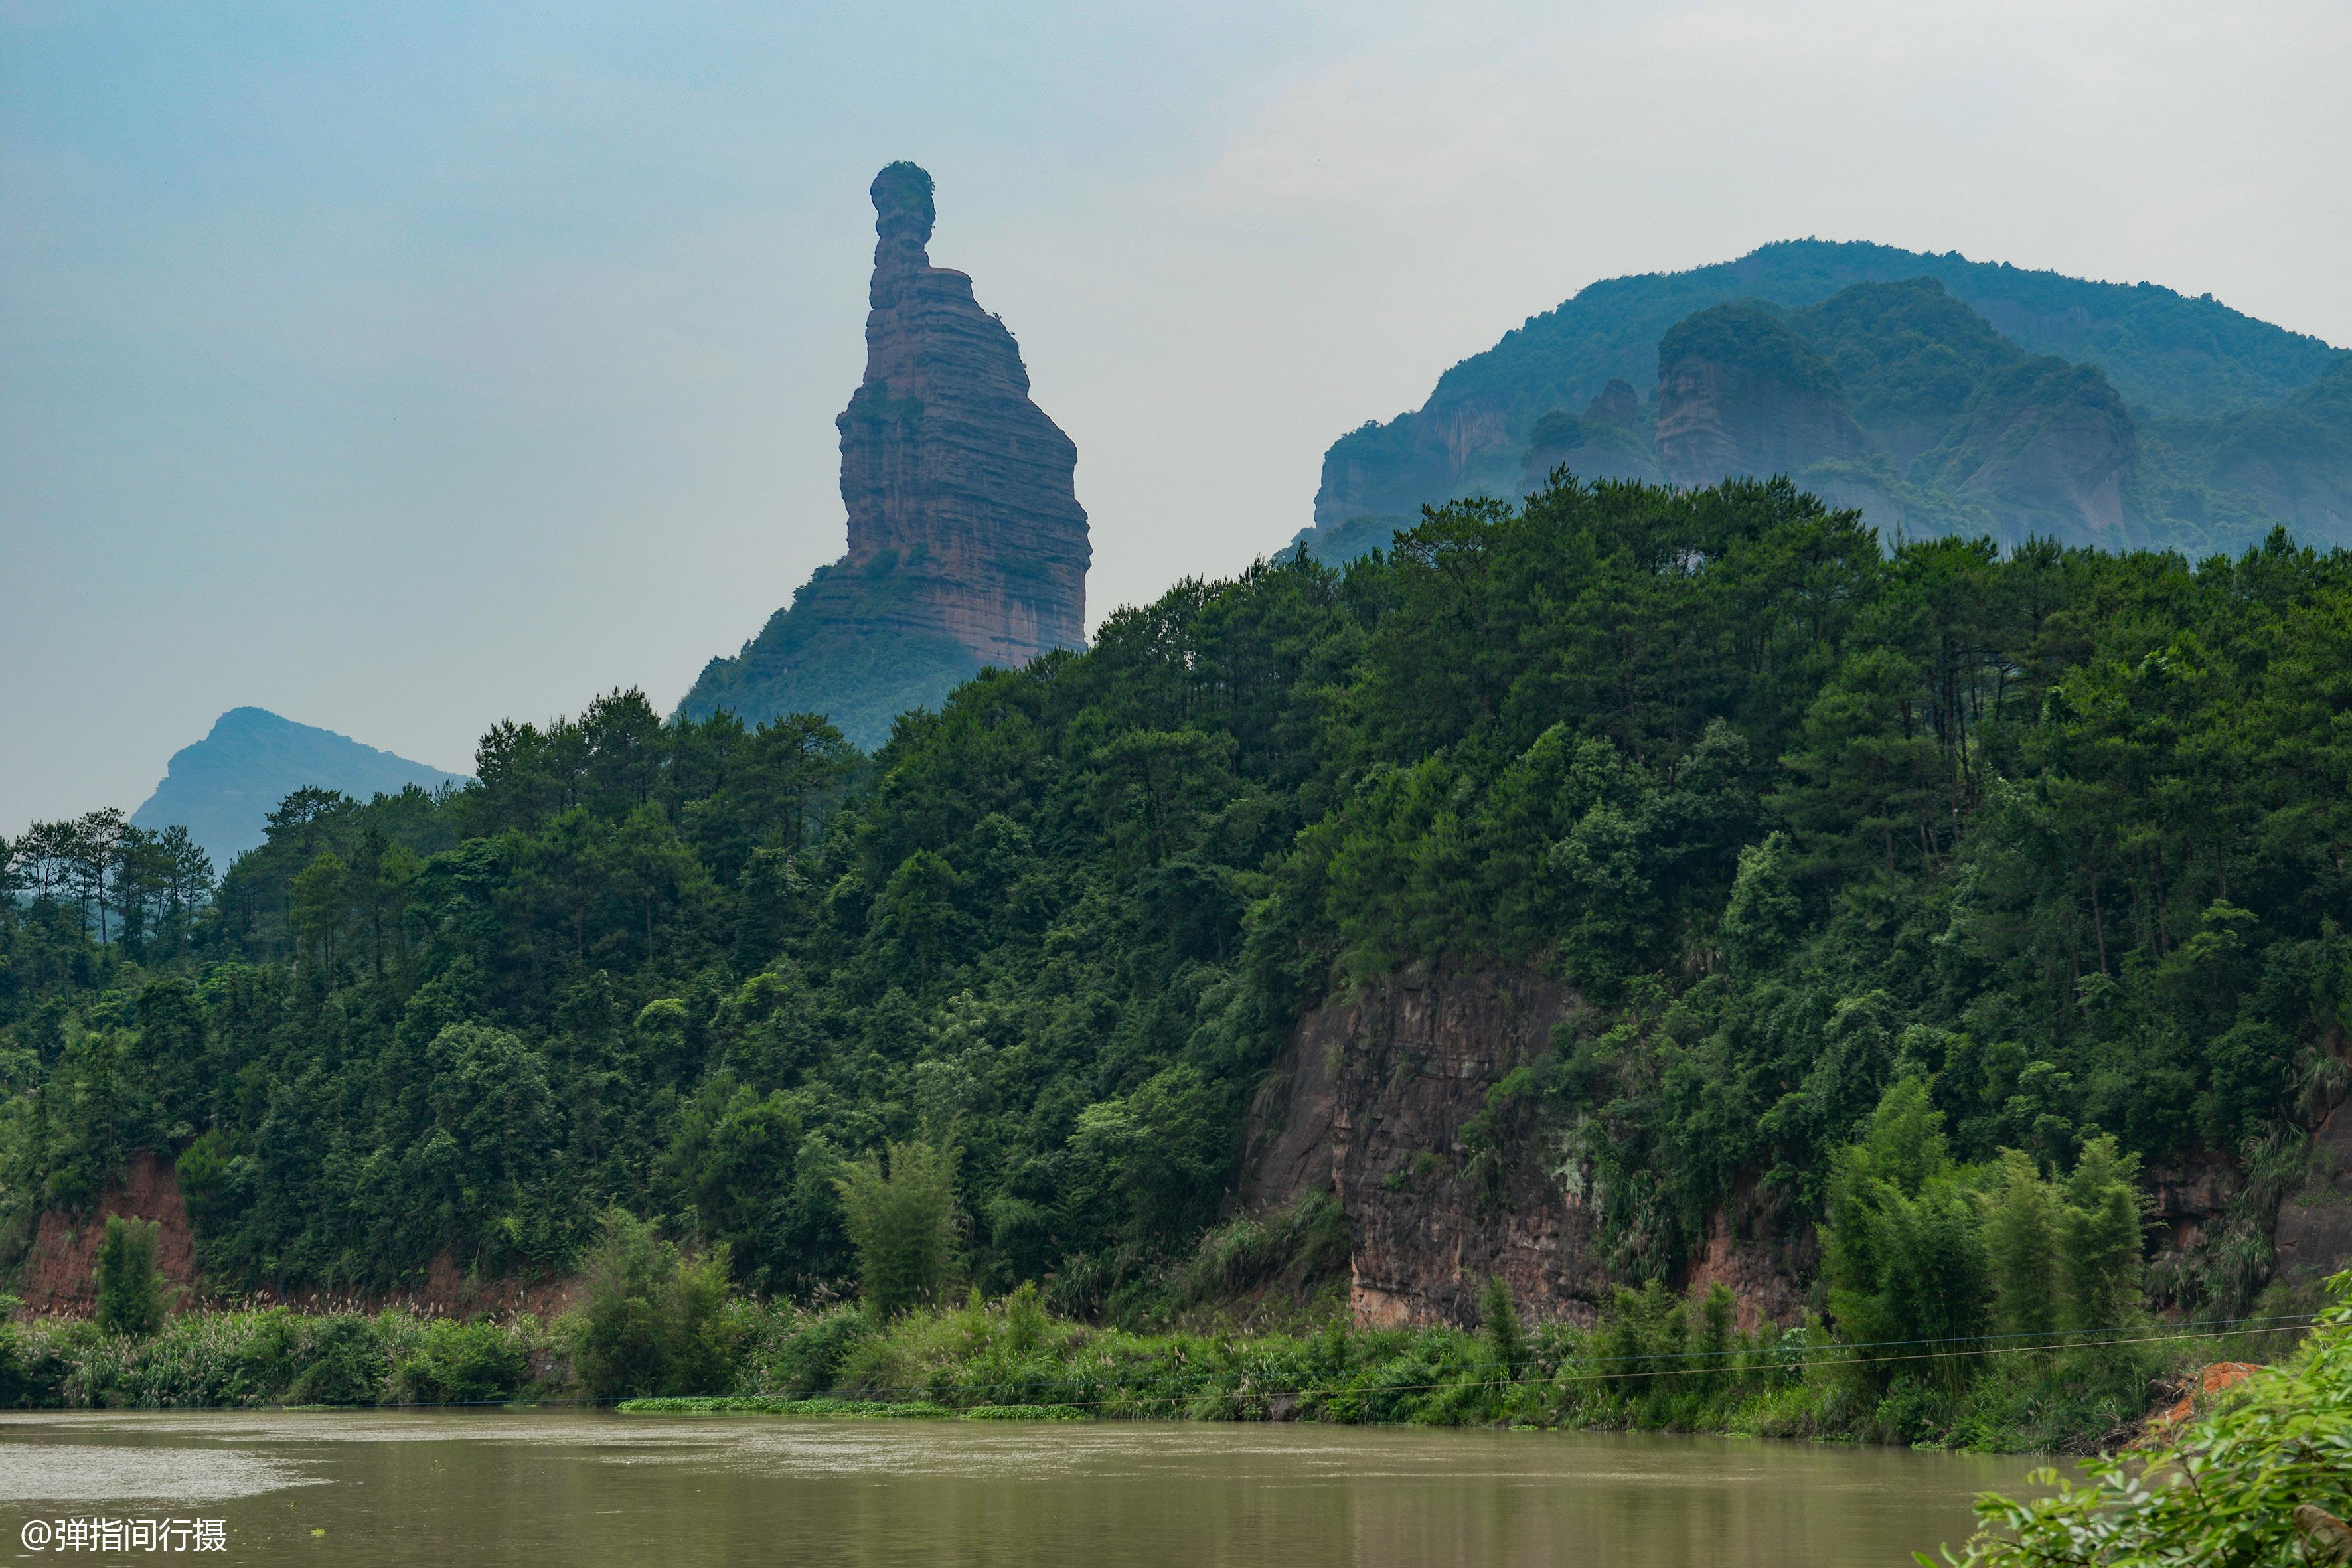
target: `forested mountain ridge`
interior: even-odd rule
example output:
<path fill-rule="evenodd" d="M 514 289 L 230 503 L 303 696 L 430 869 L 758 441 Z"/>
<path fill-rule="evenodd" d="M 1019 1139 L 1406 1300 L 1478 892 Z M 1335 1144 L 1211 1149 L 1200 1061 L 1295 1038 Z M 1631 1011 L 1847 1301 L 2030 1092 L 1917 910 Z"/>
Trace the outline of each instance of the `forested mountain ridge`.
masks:
<path fill-rule="evenodd" d="M 1511 500 L 1538 487 L 1556 459 L 1585 477 L 1657 478 L 1650 435 L 1677 358 L 1662 341 L 1696 314 L 1745 300 L 1786 312 L 1801 335 L 1837 337 L 1872 359 L 1855 411 L 1887 460 L 1875 474 L 1811 473 L 1807 482 L 1844 480 L 1840 499 L 1869 502 L 1873 521 L 1890 534 L 1993 532 L 2009 542 L 2051 528 L 2052 517 L 2003 498 L 1997 479 L 1970 487 L 1970 470 L 1914 469 L 1925 405 L 1948 403 L 1958 371 L 1989 371 L 1976 352 L 1990 342 L 2011 361 L 2052 359 L 2103 375 L 2126 437 L 2088 488 L 2112 478 L 2118 489 L 2107 517 L 2095 511 L 2061 536 L 2110 547 L 2242 548 L 2281 521 L 2323 545 L 2352 537 L 2352 510 L 2336 500 L 2352 479 L 2342 455 L 2352 424 L 2332 411 L 2317 420 L 2287 413 L 2294 398 L 2352 358 L 2324 342 L 2153 285 L 2119 286 L 1879 246 L 1805 240 L 1767 246 L 1732 263 L 1599 282 L 1445 374 L 1423 408 L 1343 436 L 1327 453 L 1308 548 L 1341 559 L 1379 542 L 1423 505 L 1476 492 Z M 1845 442 L 1798 448 L 1725 449 L 1704 482 L 1732 473 L 1772 474 L 1872 456 Z M 1934 284 L 1948 307 L 1895 313 L 1841 310 L 1827 302 L 1863 285 Z M 2214 423 L 2256 413 L 2282 422 L 2257 464 L 2210 461 Z M 1590 416 L 1612 382 L 1628 395 L 1607 423 L 1640 428 L 1585 450 L 1544 424 Z M 2074 460 L 2098 467 L 2105 449 L 2096 437 Z M 2185 439 L 2155 437 L 2167 424 L 2196 429 Z M 1840 380 L 1853 366 L 1824 342 Z M 1941 406 L 1937 434 L 1962 412 Z"/>
<path fill-rule="evenodd" d="M 8 1251 L 21 1255 L 39 1208 L 84 1202 L 142 1148 L 175 1159 L 205 1268 L 218 1283 L 386 1285 L 445 1255 L 480 1271 L 565 1268 L 601 1208 L 619 1204 L 713 1244 L 754 1289 L 811 1290 L 848 1268 L 834 1173 L 887 1139 L 953 1140 L 971 1275 L 992 1289 L 1038 1278 L 1071 1310 L 1131 1315 L 1237 1194 L 1249 1108 L 1309 1012 L 1415 969 L 1542 976 L 1575 1000 L 1546 1047 L 1476 1093 L 1457 1143 L 1403 1153 L 1376 1184 L 1452 1184 L 1495 1225 L 1519 1203 L 1577 1206 L 1594 1281 L 1685 1280 L 1726 1211 L 1764 1242 L 1809 1234 L 1832 1198 L 1832 1167 L 1900 1085 L 1941 1120 L 1953 1160 L 2070 1166 L 2109 1134 L 2134 1158 L 2217 1172 L 2207 1223 L 2164 1240 L 2154 1280 L 2165 1300 L 2233 1310 L 2265 1285 L 2281 1237 L 2336 1191 L 2305 1154 L 2344 1096 L 2352 773 L 2352 559 L 2287 542 L 2214 560 L 1931 540 L 1895 548 L 1790 486 L 1739 482 L 1687 492 L 1610 483 L 1442 509 L 1379 557 L 1265 565 L 1113 615 L 1092 647 L 971 680 L 862 764 L 821 721 L 664 721 L 627 692 L 551 729 L 506 725 L 484 740 L 475 786 L 454 795 L 290 805 L 194 931 L 166 943 L 99 945 L 56 898 L 11 901 L 0 931 L 0 1160 Z"/>

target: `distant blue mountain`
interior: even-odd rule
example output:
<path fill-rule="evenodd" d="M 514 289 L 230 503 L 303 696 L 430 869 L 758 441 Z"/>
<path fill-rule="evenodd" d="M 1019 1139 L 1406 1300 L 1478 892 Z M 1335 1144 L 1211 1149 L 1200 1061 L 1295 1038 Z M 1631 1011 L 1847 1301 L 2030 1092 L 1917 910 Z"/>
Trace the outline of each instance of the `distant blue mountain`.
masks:
<path fill-rule="evenodd" d="M 2306 544 L 2352 544 L 2352 352 L 2151 283 L 2119 285 L 1867 243 L 1784 241 L 1712 267 L 1601 280 L 1444 373 L 1423 407 L 1347 433 L 1328 449 L 1311 528 L 1296 542 L 1332 562 L 1383 547 L 1427 505 L 1472 495 L 1517 501 L 1561 466 L 1579 478 L 1708 485 L 1728 476 L 1785 474 L 1835 505 L 1857 507 L 1885 538 L 1989 534 L 2008 543 L 2039 533 L 2073 544 L 2237 552 L 2284 525 Z"/>
<path fill-rule="evenodd" d="M 239 707 L 221 715 L 206 738 L 173 754 L 162 783 L 131 819 L 135 826 L 156 830 L 180 825 L 211 857 L 215 873 L 225 873 L 237 856 L 263 843 L 267 818 L 290 792 L 307 786 L 328 788 L 361 800 L 415 784 L 429 790 L 467 782 L 466 777 L 375 749 L 331 731 L 295 722 L 257 707 Z"/>

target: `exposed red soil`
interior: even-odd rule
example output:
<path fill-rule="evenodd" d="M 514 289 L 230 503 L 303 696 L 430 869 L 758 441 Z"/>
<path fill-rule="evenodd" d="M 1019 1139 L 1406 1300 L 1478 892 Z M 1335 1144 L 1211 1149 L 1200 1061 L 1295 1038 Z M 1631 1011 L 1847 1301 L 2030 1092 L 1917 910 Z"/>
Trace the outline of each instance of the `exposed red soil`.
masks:
<path fill-rule="evenodd" d="M 173 1166 L 154 1152 L 143 1152 L 133 1159 L 121 1183 L 106 1190 L 86 1214 L 50 1209 L 42 1215 L 17 1289 L 27 1313 L 37 1315 L 86 1315 L 95 1307 L 94 1269 L 107 1216 L 117 1215 L 152 1221 L 158 1226 L 157 1261 L 160 1269 L 181 1291 L 182 1300 L 194 1300 L 200 1289 L 190 1225 Z"/>
<path fill-rule="evenodd" d="M 172 1163 L 152 1152 L 135 1156 L 121 1182 L 105 1190 L 87 1211 L 49 1210 L 42 1215 L 16 1292 L 24 1300 L 24 1316 L 83 1316 L 95 1309 L 94 1267 L 108 1215 L 154 1221 L 158 1227 L 157 1263 L 178 1292 L 178 1306 L 230 1304 L 206 1289 L 196 1267 L 192 1229 Z M 433 1260 L 420 1287 L 390 1290 L 254 1291 L 234 1297 L 238 1303 L 290 1305 L 307 1310 L 374 1310 L 401 1306 L 425 1315 L 470 1317 L 480 1313 L 502 1317 L 526 1312 L 550 1318 L 573 1306 L 583 1294 L 577 1279 L 550 1278 L 470 1278 L 446 1249 Z"/>
<path fill-rule="evenodd" d="M 2242 1384 L 2260 1369 L 2256 1364 L 2239 1362 L 2221 1362 L 2207 1365 L 2187 1388 L 2177 1403 L 2165 1411 L 2150 1418 L 2148 1425 L 2154 1430 L 2167 1430 L 2180 1426 L 2192 1418 L 2198 1400 L 2226 1391 Z"/>

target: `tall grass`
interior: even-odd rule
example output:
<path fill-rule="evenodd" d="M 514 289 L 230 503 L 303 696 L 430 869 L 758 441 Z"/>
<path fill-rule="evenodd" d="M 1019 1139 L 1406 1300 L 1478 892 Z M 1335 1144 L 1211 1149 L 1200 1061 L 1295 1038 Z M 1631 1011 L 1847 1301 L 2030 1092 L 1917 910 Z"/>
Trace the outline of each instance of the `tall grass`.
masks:
<path fill-rule="evenodd" d="M 504 1322 L 458 1321 L 404 1312 L 301 1314 L 280 1306 L 262 1310 L 190 1314 L 173 1318 L 151 1336 L 108 1333 L 92 1321 L 53 1319 L 0 1328 L 0 1404 L 22 1407 L 121 1408 L 199 1408 L 300 1405 L 360 1405 L 501 1402 L 532 1393 L 558 1393 L 572 1382 L 566 1348 L 549 1326 L 528 1315 Z"/>

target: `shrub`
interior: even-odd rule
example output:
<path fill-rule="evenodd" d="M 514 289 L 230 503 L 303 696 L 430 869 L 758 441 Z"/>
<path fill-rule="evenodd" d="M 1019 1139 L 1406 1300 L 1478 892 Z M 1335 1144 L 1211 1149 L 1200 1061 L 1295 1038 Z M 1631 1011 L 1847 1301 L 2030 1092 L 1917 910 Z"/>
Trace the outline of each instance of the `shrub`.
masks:
<path fill-rule="evenodd" d="M 1271 1285 L 1297 1290 L 1346 1270 L 1350 1251 L 1345 1212 L 1329 1193 L 1313 1190 L 1282 1211 L 1264 1217 L 1239 1216 L 1203 1233 L 1187 1257 L 1169 1273 L 1168 1289 L 1171 1300 L 1187 1306 L 1237 1297 Z"/>
<path fill-rule="evenodd" d="M 51 1406 L 62 1402 L 56 1378 L 48 1376 L 35 1344 L 15 1324 L 0 1320 L 0 1409 L 21 1409 Z"/>
<path fill-rule="evenodd" d="M 290 1403 L 334 1405 L 366 1405 L 382 1402 L 391 1363 L 377 1324 L 357 1314 L 339 1314 L 309 1321 L 298 1336 L 294 1354 L 299 1370 L 289 1395 Z"/>
<path fill-rule="evenodd" d="M 2061 1207 L 2056 1194 L 2042 1177 L 2029 1156 L 2016 1150 L 2003 1150 L 1987 1203 L 1984 1224 L 1989 1262 L 1996 1288 L 1995 1321 L 2003 1334 L 2014 1336 L 2048 1336 L 2058 1327 L 2059 1303 Z"/>
<path fill-rule="evenodd" d="M 2076 1486 L 2044 1469 L 2032 1479 L 2055 1488 L 2054 1495 L 2026 1505 L 1992 1493 L 1980 1498 L 1977 1510 L 1985 1526 L 1959 1561 L 1975 1568 L 2022 1568 L 2033 1564 L 2288 1564 L 2344 1560 L 2352 1537 L 2344 1521 L 2352 1508 L 2352 1274 L 2339 1274 L 2329 1284 L 2333 1303 L 2293 1363 L 2259 1373 L 2217 1413 L 2171 1441 L 2128 1460 L 2101 1457 L 2082 1463 L 2090 1484 Z"/>
<path fill-rule="evenodd" d="M 1034 1282 L 1025 1281 L 1004 1300 L 1003 1307 L 1007 1347 L 1015 1356 L 1025 1356 L 1039 1348 L 1050 1326 L 1050 1321 Z"/>
<path fill-rule="evenodd" d="M 1638 1291 L 1619 1288 L 1602 1306 L 1591 1344 L 1600 1390 L 1630 1402 L 1639 1402 L 1673 1378 L 1662 1379 L 1661 1373 L 1679 1365 L 1687 1341 L 1687 1316 L 1685 1303 L 1655 1279 L 1650 1279 Z"/>
<path fill-rule="evenodd" d="M 1489 1352 L 1497 1365 L 1499 1377 L 1507 1381 L 1516 1378 L 1521 1364 L 1527 1358 L 1527 1342 L 1509 1285 L 1500 1275 L 1491 1276 L 1481 1300 L 1482 1332 Z"/>
<path fill-rule="evenodd" d="M 847 1232 L 857 1254 L 863 1296 L 869 1310 L 886 1319 L 916 1305 L 942 1302 L 954 1281 L 957 1226 L 954 1189 L 958 1154 L 953 1145 L 912 1141 L 887 1145 L 887 1165 L 872 1151 L 846 1166 L 836 1181 Z"/>
<path fill-rule="evenodd" d="M 855 1309 L 845 1308 L 808 1318 L 784 1341 L 768 1373 L 775 1388 L 792 1393 L 822 1393 L 834 1387 L 841 1367 L 853 1349 L 869 1332 L 869 1321 Z"/>
<path fill-rule="evenodd" d="M 1944 1115 L 1933 1107 L 1923 1078 L 1900 1078 L 1885 1091 L 1862 1143 L 1843 1149 L 1833 1159 L 1822 1245 L 1830 1307 L 1843 1339 L 1860 1343 L 1924 1344 L 1937 1353 L 1927 1370 L 1952 1388 L 1965 1381 L 1969 1368 L 1958 1353 L 1964 1342 L 1982 1333 L 1994 1285 L 1986 1258 L 1979 1210 L 1966 1184 L 1972 1173 L 1951 1163 L 1943 1130 Z M 1865 1360 L 1854 1363 L 1854 1375 L 1873 1395 L 1884 1392 L 1893 1373 L 1889 1363 Z"/>
<path fill-rule="evenodd" d="M 231 1373 L 234 1397 L 237 1403 L 266 1403 L 286 1399 L 299 1374 L 300 1321 L 290 1310 L 281 1305 L 273 1307 L 254 1316 L 234 1358 Z"/>
<path fill-rule="evenodd" d="M 615 1208 L 605 1215 L 584 1269 L 588 1301 L 574 1323 L 574 1355 L 578 1375 L 592 1394 L 607 1399 L 648 1394 L 691 1394 L 721 1392 L 731 1378 L 735 1356 L 726 1316 L 728 1263 L 724 1247 L 691 1260 L 645 1223 Z"/>
<path fill-rule="evenodd" d="M 96 1264 L 96 1320 L 105 1332 L 139 1337 L 152 1334 L 161 1328 L 166 1312 L 165 1285 L 155 1265 L 157 1226 L 152 1222 L 109 1215 Z"/>
<path fill-rule="evenodd" d="M 466 1321 L 437 1320 L 425 1324 L 414 1348 L 398 1362 L 394 1375 L 394 1386 L 403 1401 L 415 1404 L 475 1404 L 500 1402 L 512 1398 L 529 1378 L 529 1357 L 520 1326 L 506 1327 L 486 1321 Z"/>

